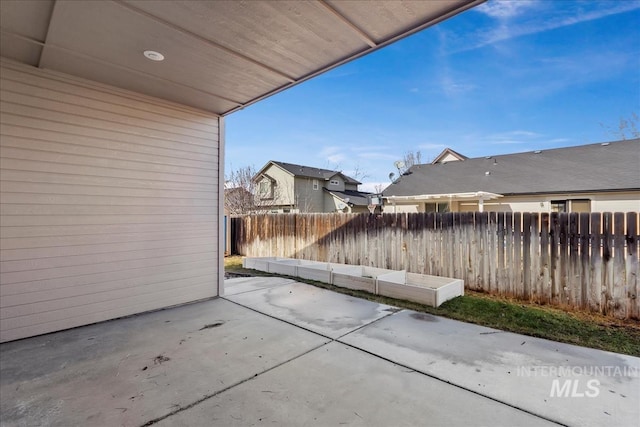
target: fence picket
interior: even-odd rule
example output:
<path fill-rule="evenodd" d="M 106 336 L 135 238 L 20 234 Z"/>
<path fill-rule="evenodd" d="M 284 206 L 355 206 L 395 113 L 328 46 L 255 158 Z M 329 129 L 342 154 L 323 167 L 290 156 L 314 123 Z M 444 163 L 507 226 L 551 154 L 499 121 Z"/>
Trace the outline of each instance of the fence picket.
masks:
<path fill-rule="evenodd" d="M 626 277 L 625 270 L 625 245 L 626 241 L 625 234 L 625 213 L 614 213 L 613 251 L 613 295 L 612 293 L 614 316 L 620 318 L 626 318 L 627 305 L 623 302 L 625 298 Z M 623 274 L 614 274 L 620 272 Z"/>
<path fill-rule="evenodd" d="M 638 238 L 638 221 L 639 217 L 638 213 L 632 212 L 627 213 L 626 224 L 627 227 L 626 236 L 627 249 L 625 262 L 626 282 L 626 297 L 628 304 L 627 313 L 628 317 L 637 319 L 640 318 L 640 300 L 638 284 L 638 266 L 639 262 L 638 257 L 638 250 L 640 246 L 640 242 Z"/>

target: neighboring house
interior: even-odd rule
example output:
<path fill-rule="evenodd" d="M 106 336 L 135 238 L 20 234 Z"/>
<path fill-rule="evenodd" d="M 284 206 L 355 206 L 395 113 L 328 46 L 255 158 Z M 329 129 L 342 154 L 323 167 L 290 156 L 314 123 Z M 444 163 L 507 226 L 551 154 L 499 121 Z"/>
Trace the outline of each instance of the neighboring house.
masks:
<path fill-rule="evenodd" d="M 475 158 L 467 158 L 447 148 L 432 164 L 415 165 L 384 190 L 385 212 L 511 211 L 536 212 L 619 212 L 640 211 L 640 139 L 600 143 L 579 146 Z"/>
<path fill-rule="evenodd" d="M 265 210 L 275 213 L 316 212 L 343 212 L 352 213 L 367 212 L 368 197 L 372 194 L 358 191 L 359 181 L 340 172 L 331 170 L 275 161 L 270 161 L 252 178 L 256 184 L 256 204 Z"/>

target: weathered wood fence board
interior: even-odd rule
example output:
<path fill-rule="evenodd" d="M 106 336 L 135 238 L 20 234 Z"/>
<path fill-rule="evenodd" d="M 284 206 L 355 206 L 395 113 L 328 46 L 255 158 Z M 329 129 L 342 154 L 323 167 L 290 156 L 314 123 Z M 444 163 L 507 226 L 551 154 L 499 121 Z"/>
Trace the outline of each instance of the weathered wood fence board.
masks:
<path fill-rule="evenodd" d="M 232 218 L 232 248 L 239 254 L 250 256 L 278 256 L 380 267 L 463 279 L 467 288 L 541 303 L 596 312 L 619 318 L 640 319 L 640 301 L 638 297 L 639 243 L 640 216 L 635 212 L 623 213 L 481 213 L 423 213 L 371 215 L 323 214 L 272 214 Z"/>

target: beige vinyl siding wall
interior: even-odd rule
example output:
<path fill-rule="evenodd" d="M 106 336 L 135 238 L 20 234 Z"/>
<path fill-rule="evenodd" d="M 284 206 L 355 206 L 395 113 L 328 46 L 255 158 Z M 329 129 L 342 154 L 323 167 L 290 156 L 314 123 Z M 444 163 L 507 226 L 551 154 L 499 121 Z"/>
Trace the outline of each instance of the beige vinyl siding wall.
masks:
<path fill-rule="evenodd" d="M 1 66 L 1 126 L 0 317 L 0 342 L 8 341 L 215 296 L 218 292 L 219 259 L 219 118 L 214 115 L 58 73 L 48 72 L 2 60 Z"/>

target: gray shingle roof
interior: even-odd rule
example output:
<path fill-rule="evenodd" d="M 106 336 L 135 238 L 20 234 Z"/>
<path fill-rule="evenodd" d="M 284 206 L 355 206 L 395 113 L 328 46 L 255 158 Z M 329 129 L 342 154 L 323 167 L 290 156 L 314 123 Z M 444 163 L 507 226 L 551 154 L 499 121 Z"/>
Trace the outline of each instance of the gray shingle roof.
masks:
<path fill-rule="evenodd" d="M 351 190 L 340 191 L 324 189 L 328 192 L 344 200 L 349 197 L 349 203 L 350 203 L 356 206 L 368 206 L 368 200 L 367 196 L 373 194 L 371 193 L 363 192 Z"/>
<path fill-rule="evenodd" d="M 520 153 L 476 158 L 439 164 L 423 164 L 413 166 L 398 180 L 383 191 L 384 196 L 404 196 L 428 194 L 444 194 L 483 191 L 505 195 L 566 192 L 640 190 L 640 139 L 629 140 Z"/>
<path fill-rule="evenodd" d="M 270 161 L 273 163 L 281 167 L 296 176 L 299 176 L 327 180 L 339 173 L 343 177 L 348 184 L 361 184 L 360 182 L 338 171 L 311 167 L 307 166 L 288 163 L 277 161 Z"/>

